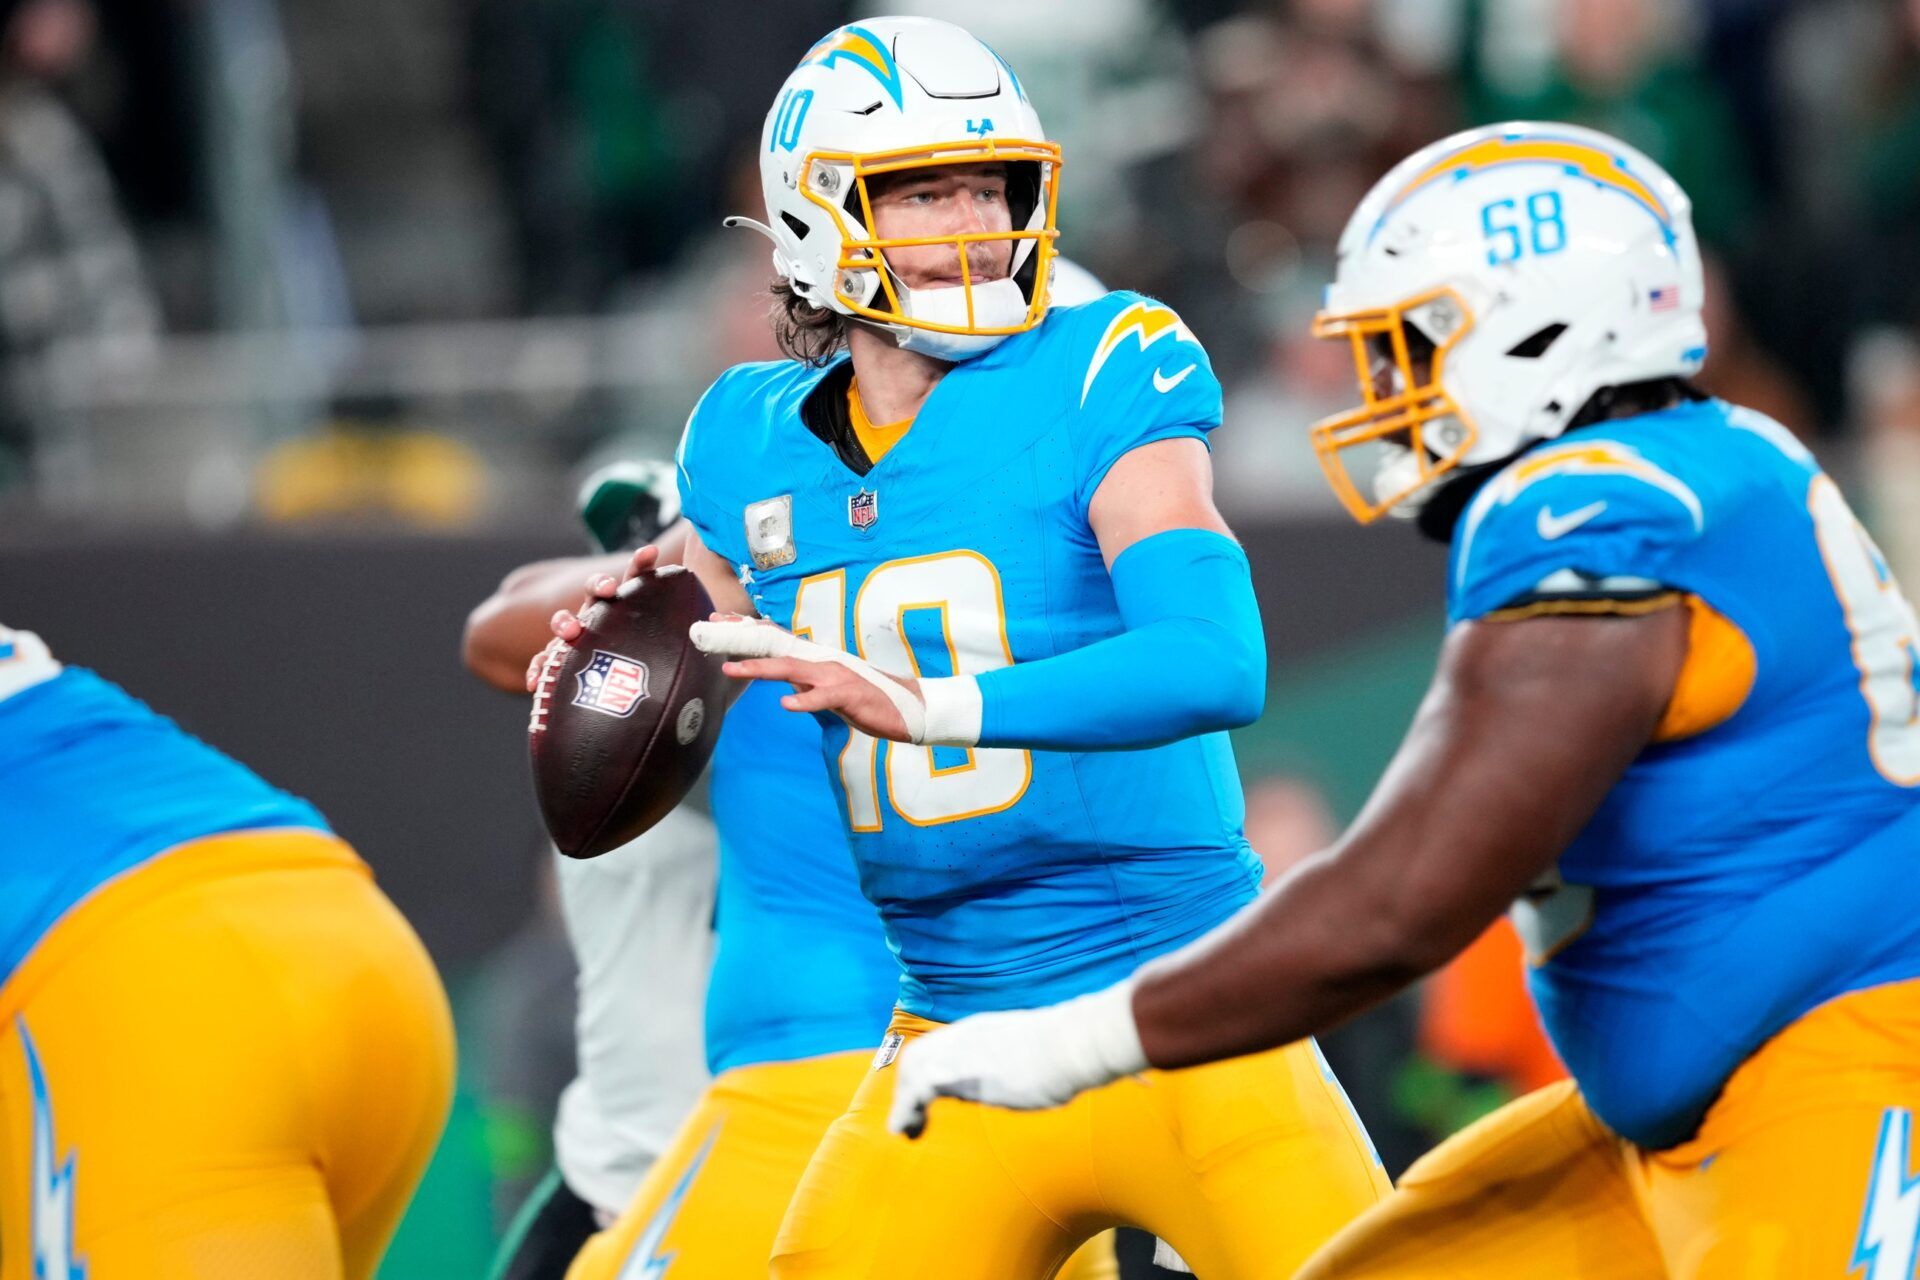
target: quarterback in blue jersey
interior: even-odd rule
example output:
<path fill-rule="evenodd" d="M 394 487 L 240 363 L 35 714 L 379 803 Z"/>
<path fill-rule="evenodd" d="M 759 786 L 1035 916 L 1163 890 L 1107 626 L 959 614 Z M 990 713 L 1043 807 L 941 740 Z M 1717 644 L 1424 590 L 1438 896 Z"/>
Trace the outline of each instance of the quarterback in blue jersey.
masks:
<path fill-rule="evenodd" d="M 897 1013 L 848 1111 L 829 1131 L 795 1195 L 772 1259 L 776 1277 L 1052 1277 L 1080 1241 L 1118 1223 L 1151 1229 L 1208 1277 L 1282 1276 L 1386 1188 L 1365 1136 L 1310 1041 L 1194 1072 L 1118 1082 L 1057 1115 L 1017 1116 L 969 1107 L 916 1146 L 884 1131 L 899 1048 L 948 1020 L 1046 998 L 1089 999 L 1141 963 L 1202 935 L 1255 899 L 1259 868 L 1241 831 L 1242 801 L 1225 730 L 1256 718 L 1264 696 L 1265 648 L 1246 559 L 1213 506 L 1207 435 L 1220 424 L 1221 392 L 1203 349 L 1171 309 L 1132 293 L 1049 309 L 1059 149 L 1046 139 L 1018 77 L 992 50 L 945 22 L 884 18 L 836 30 L 809 51 L 778 95 L 761 140 L 763 189 L 793 360 L 736 367 L 694 409 L 680 452 L 682 499 L 694 532 L 685 556 L 729 617 L 695 625 L 696 644 L 731 658 L 730 674 L 793 684 L 782 706 L 821 717 L 825 757 L 865 894 L 877 907 L 902 970 Z M 1128 1057 L 1138 1045 L 1084 1045 L 1101 1062 Z"/>
<path fill-rule="evenodd" d="M 1096 1017 L 1072 1006 L 982 1018 L 930 1039 L 902 1060 L 901 1128 L 946 1122 L 925 1100 L 948 1093 L 1042 1107 L 1129 1069 L 1207 1062 L 1313 1033 L 1391 992 L 1455 954 L 1513 899 L 1541 1018 L 1575 1079 L 1523 1099 L 1440 1147 L 1300 1274 L 1304 1277 L 1912 1278 L 1920 1242 L 1913 1117 L 1920 1104 L 1920 918 L 1912 868 L 1920 842 L 1920 625 L 1873 543 L 1809 453 L 1773 421 L 1696 393 L 1687 380 L 1703 359 L 1702 274 L 1685 195 L 1651 160 L 1609 137 L 1564 125 L 1509 124 L 1446 138 L 1387 174 L 1349 223 L 1320 333 L 1352 344 L 1366 405 L 1314 428 L 1324 466 L 1358 517 L 1416 510 L 1423 529 L 1450 540 L 1448 635 L 1435 682 L 1400 752 L 1353 829 L 1227 929 L 1133 979 Z M 1078 1046 L 1087 1041 L 1138 1044 L 1138 1057 L 1095 1067 Z M 1370 494 L 1351 464 L 1374 453 Z"/>
<path fill-rule="evenodd" d="M 91 672 L 61 665 L 34 634 L 0 628 L 0 1278 L 63 1280 L 110 1276 L 370 1280 L 437 1141 L 452 1093 L 453 1041 L 447 1001 L 424 948 L 358 859 L 308 803 L 280 791 Z"/>
<path fill-rule="evenodd" d="M 497 1273 L 505 1278 L 599 1280 L 672 1259 L 672 1275 L 683 1280 L 725 1280 L 764 1273 L 778 1227 L 806 1164 L 859 1085 L 884 1030 L 900 974 L 871 905 L 862 897 L 823 764 L 820 726 L 777 705 L 781 686 L 760 683 L 746 690 L 728 716 L 709 769 L 710 803 L 719 839 L 719 881 L 712 923 L 716 944 L 705 1000 L 705 1055 L 713 1079 L 625 1203 L 597 1235 L 579 1193 L 554 1185 Z M 583 582 L 610 587 L 628 558 L 624 554 L 540 563 L 517 570 L 470 618 L 465 652 L 469 667 L 499 689 L 519 691 L 527 659 L 547 638 L 547 618 L 581 598 Z M 662 466 L 658 484 L 645 464 L 627 464 L 587 493 L 584 515 L 602 545 L 654 538 L 671 559 L 687 531 L 671 528 L 679 510 L 671 466 Z M 1071 1280 L 1111 1280 L 1115 1267 L 1110 1239 L 1084 1248 L 1064 1275 Z M 631 979 L 603 963 L 589 973 L 583 956 L 582 985 Z"/>

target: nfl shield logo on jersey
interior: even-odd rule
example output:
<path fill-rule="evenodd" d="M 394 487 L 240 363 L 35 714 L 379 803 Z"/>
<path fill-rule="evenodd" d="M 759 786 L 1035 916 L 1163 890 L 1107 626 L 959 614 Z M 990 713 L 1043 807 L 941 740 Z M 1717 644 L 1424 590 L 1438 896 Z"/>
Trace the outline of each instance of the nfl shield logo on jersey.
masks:
<path fill-rule="evenodd" d="M 856 530 L 866 531 L 876 523 L 878 517 L 877 506 L 878 492 L 863 489 L 848 499 L 848 512 L 850 525 Z"/>
<path fill-rule="evenodd" d="M 648 673 L 644 664 L 607 651 L 596 651 L 589 663 L 577 676 L 578 684 L 574 705 L 622 718 L 629 716 L 637 705 L 647 697 Z"/>

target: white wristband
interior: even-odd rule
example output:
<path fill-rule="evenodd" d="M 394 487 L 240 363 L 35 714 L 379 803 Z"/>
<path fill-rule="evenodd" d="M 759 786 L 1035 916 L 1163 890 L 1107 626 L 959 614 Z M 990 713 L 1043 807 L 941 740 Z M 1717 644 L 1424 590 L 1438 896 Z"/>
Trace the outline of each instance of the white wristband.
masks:
<path fill-rule="evenodd" d="M 922 678 L 919 682 L 919 690 L 925 706 L 925 724 L 923 736 L 915 740 L 919 745 L 962 747 L 972 747 L 978 743 L 981 731 L 983 710 L 982 695 L 976 679 L 969 674 L 950 677 Z"/>

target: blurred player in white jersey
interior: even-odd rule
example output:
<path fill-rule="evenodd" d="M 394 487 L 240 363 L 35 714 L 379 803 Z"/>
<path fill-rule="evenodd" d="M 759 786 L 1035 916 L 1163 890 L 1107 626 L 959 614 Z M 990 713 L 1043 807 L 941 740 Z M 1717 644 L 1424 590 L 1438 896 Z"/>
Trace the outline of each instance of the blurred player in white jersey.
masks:
<path fill-rule="evenodd" d="M 493 1280 L 560 1280 L 585 1240 L 620 1214 L 707 1084 L 702 1020 L 714 939 L 716 835 L 710 820 L 684 805 L 638 839 L 597 859 L 578 860 L 552 854 L 566 934 L 578 965 L 576 1031 L 577 1075 L 560 1096 L 553 1132 L 555 1166 L 517 1216 L 494 1264 Z M 609 549 L 653 540 L 677 518 L 678 502 L 669 465 L 638 463 L 601 472 L 583 489 L 583 516 L 597 542 Z M 517 692 L 526 658 L 510 645 L 503 661 L 497 647 L 505 600 L 546 566 L 530 566 L 504 581 L 502 593 L 474 611 L 465 652 L 467 665 L 484 680 Z M 560 572 L 577 586 L 587 578 L 588 557 Z M 529 645 L 544 644 L 544 624 L 534 618 Z"/>

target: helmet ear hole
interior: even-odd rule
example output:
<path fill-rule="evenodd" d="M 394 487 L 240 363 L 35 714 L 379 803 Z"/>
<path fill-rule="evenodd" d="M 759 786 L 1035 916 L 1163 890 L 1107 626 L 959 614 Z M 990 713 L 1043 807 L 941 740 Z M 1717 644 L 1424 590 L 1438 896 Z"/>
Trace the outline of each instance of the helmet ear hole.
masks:
<path fill-rule="evenodd" d="M 1505 354 L 1510 357 L 1524 359 L 1539 359 L 1548 349 L 1569 327 L 1563 322 L 1555 322 L 1545 326 L 1513 346 Z"/>
<path fill-rule="evenodd" d="M 782 211 L 779 215 L 785 225 L 792 233 L 797 240 L 804 240 L 811 230 L 807 223 L 787 211 Z"/>

